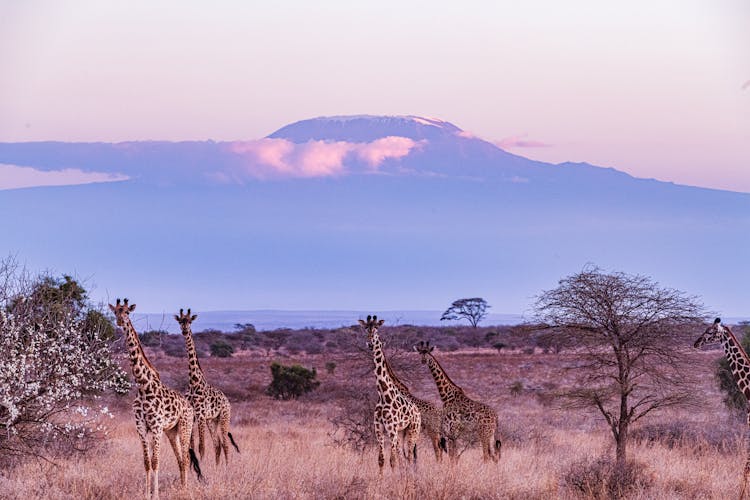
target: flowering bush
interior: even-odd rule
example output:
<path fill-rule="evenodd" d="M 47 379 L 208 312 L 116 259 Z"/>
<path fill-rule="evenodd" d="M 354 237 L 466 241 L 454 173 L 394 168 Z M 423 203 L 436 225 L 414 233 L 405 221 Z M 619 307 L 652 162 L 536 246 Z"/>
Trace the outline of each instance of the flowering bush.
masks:
<path fill-rule="evenodd" d="M 9 294 L 8 275 L 4 275 L 6 288 L 0 291 L 0 422 L 0 457 L 7 458 L 27 455 L 46 456 L 59 452 L 88 449 L 93 442 L 91 438 L 106 432 L 102 422 L 104 417 L 112 417 L 106 406 L 94 407 L 101 392 L 112 390 L 121 393 L 127 392 L 130 386 L 126 375 L 112 358 L 107 341 L 102 338 L 103 330 L 91 329 L 84 312 L 69 307 L 45 308 L 43 304 L 35 303 L 35 295 L 22 291 Z"/>

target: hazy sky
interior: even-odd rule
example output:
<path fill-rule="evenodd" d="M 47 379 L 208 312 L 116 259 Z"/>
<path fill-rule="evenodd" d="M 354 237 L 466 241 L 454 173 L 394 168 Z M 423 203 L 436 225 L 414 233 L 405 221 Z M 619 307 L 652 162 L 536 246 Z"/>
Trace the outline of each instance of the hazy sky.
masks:
<path fill-rule="evenodd" d="M 584 161 L 618 168 L 639 176 L 750 192 L 750 2 L 743 0 L 549 1 L 279 1 L 275 2 L 199 1 L 0 1 L 0 141 L 63 140 L 67 141 L 180 140 L 204 139 L 227 140 L 260 138 L 288 123 L 313 116 L 351 114 L 411 114 L 440 117 L 518 154 L 548 161 Z"/>

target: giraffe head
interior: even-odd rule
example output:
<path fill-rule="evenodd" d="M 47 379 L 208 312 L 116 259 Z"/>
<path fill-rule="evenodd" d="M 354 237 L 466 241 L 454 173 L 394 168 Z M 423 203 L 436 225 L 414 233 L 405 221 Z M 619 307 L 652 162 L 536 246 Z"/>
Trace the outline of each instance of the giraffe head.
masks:
<path fill-rule="evenodd" d="M 434 350 L 434 346 L 429 346 L 429 341 L 425 342 L 426 341 L 421 341 L 416 345 L 414 346 L 414 350 L 418 352 L 421 356 L 421 360 L 424 365 L 427 361 L 427 356 Z"/>
<path fill-rule="evenodd" d="M 175 320 L 180 324 L 181 330 L 183 335 L 187 335 L 187 333 L 191 324 L 197 317 L 197 315 L 191 315 L 191 310 L 190 308 L 187 310 L 187 314 L 185 314 L 183 309 L 180 309 L 179 314 L 174 316 Z"/>
<path fill-rule="evenodd" d="M 359 319 L 359 323 L 363 328 L 366 332 L 368 337 L 368 345 L 371 345 L 373 339 L 377 334 L 378 328 L 384 324 L 384 320 L 378 320 L 377 316 L 372 316 L 368 315 L 366 321 Z"/>
<path fill-rule="evenodd" d="M 123 327 L 125 323 L 129 316 L 129 313 L 136 309 L 136 304 L 129 305 L 126 297 L 121 305 L 120 298 L 118 298 L 115 305 L 109 304 L 109 307 L 115 316 L 117 325 Z"/>
<path fill-rule="evenodd" d="M 721 342 L 726 337 L 728 328 L 722 325 L 720 318 L 716 318 L 711 326 L 708 327 L 702 335 L 698 338 L 694 344 L 695 349 L 707 344 Z"/>

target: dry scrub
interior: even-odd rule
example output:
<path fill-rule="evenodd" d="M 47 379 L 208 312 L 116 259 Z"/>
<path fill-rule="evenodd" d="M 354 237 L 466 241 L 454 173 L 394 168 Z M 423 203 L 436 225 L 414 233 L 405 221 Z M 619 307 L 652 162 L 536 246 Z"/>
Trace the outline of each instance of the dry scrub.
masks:
<path fill-rule="evenodd" d="M 339 415 L 351 385 L 366 384 L 374 389 L 372 374 L 360 375 L 367 362 L 356 356 L 303 355 L 268 357 L 255 353 L 223 359 L 205 358 L 202 363 L 209 381 L 226 391 L 233 403 L 233 433 L 243 453 L 230 455 L 230 467 L 216 467 L 208 453 L 201 462 L 207 480 L 200 484 L 191 476 L 186 490 L 180 490 L 178 470 L 173 455 L 162 450 L 161 498 L 187 499 L 286 498 L 524 498 L 566 498 L 607 497 L 607 481 L 593 482 L 589 489 L 579 487 L 580 480 L 605 474 L 600 457 L 614 456 L 612 439 L 598 418 L 583 414 L 560 411 L 546 395 L 567 384 L 564 376 L 556 368 L 561 357 L 551 354 L 499 353 L 493 349 L 442 354 L 441 361 L 452 376 L 471 395 L 480 396 L 498 410 L 504 444 L 500 464 L 482 462 L 479 448 L 467 450 L 457 465 L 436 463 L 427 440 L 420 441 L 418 467 L 387 470 L 379 477 L 375 448 L 361 452 L 333 444 L 331 419 Z M 695 370 L 705 373 L 697 390 L 704 394 L 705 404 L 700 410 L 666 412 L 635 428 L 630 454 L 637 463 L 636 482 L 625 489 L 627 498 L 729 498 L 738 496 L 744 457 L 742 440 L 743 422 L 732 419 L 724 410 L 712 376 L 712 363 L 719 352 L 695 353 Z M 140 447 L 129 408 L 133 395 L 109 401 L 111 410 L 117 415 L 108 438 L 99 449 L 83 457 L 55 463 L 33 462 L 0 473 L 0 498 L 20 499 L 41 498 L 79 499 L 142 498 L 145 480 Z M 317 390 L 297 401 L 275 401 L 263 393 L 270 380 L 270 363 L 275 360 L 317 368 L 321 385 Z M 420 397 L 438 399 L 430 374 L 414 355 L 406 354 L 400 367 L 412 368 L 403 377 Z M 148 354 L 168 384 L 185 386 L 187 361 L 149 350 Z M 325 363 L 336 361 L 334 374 L 326 372 Z M 523 388 L 511 389 L 518 380 Z"/>

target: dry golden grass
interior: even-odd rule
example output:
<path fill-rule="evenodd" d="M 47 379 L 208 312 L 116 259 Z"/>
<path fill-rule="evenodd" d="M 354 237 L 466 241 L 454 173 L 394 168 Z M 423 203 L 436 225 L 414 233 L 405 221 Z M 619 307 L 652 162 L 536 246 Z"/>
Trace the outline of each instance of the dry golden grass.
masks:
<path fill-rule="evenodd" d="M 421 440 L 416 470 L 407 465 L 379 474 L 375 448 L 362 453 L 334 445 L 328 434 L 332 429 L 329 419 L 340 409 L 334 384 L 363 383 L 375 387 L 371 375 L 361 376 L 362 360 L 338 359 L 335 375 L 325 374 L 324 363 L 332 358 L 324 356 L 299 356 L 285 360 L 317 367 L 322 384 L 317 394 L 292 402 L 273 401 L 261 392 L 270 379 L 268 367 L 273 359 L 253 356 L 237 356 L 231 359 L 206 359 L 203 363 L 209 381 L 227 390 L 233 402 L 233 433 L 242 453 L 231 452 L 229 466 L 216 466 L 209 453 L 200 461 L 206 480 L 199 484 L 192 474 L 185 490 L 180 489 L 176 462 L 167 442 L 163 439 L 160 487 L 162 498 L 186 499 L 287 498 L 525 498 L 579 498 L 583 495 L 564 481 L 573 463 L 613 453 L 612 441 L 598 417 L 554 409 L 539 395 L 546 387 L 565 385 L 565 380 L 555 368 L 558 358 L 553 355 L 498 354 L 487 350 L 442 355 L 441 361 L 467 392 L 494 405 L 501 417 L 504 443 L 501 463 L 483 463 L 478 448 L 468 450 L 456 465 L 436 463 L 427 440 Z M 696 370 L 705 373 L 698 389 L 707 401 L 702 410 L 673 411 L 654 417 L 653 421 L 694 428 L 725 428 L 730 441 L 728 451 L 708 442 L 687 439 L 671 447 L 663 441 L 632 443 L 630 456 L 642 464 L 651 484 L 631 491 L 628 498 L 731 498 L 739 495 L 740 476 L 744 462 L 744 446 L 737 442 L 736 427 L 744 425 L 727 417 L 711 376 L 716 352 L 695 354 Z M 95 453 L 52 464 L 31 462 L 0 474 L 0 498 L 19 499 L 41 498 L 80 499 L 141 498 L 146 487 L 141 451 L 129 407 L 130 397 L 111 402 L 117 417 L 111 424 L 110 436 Z M 408 357 L 416 375 L 408 377 L 419 395 L 437 400 L 431 377 L 417 359 Z M 150 353 L 165 380 L 177 387 L 186 361 Z M 511 395 L 510 384 L 521 379 L 526 389 L 519 395 Z"/>

